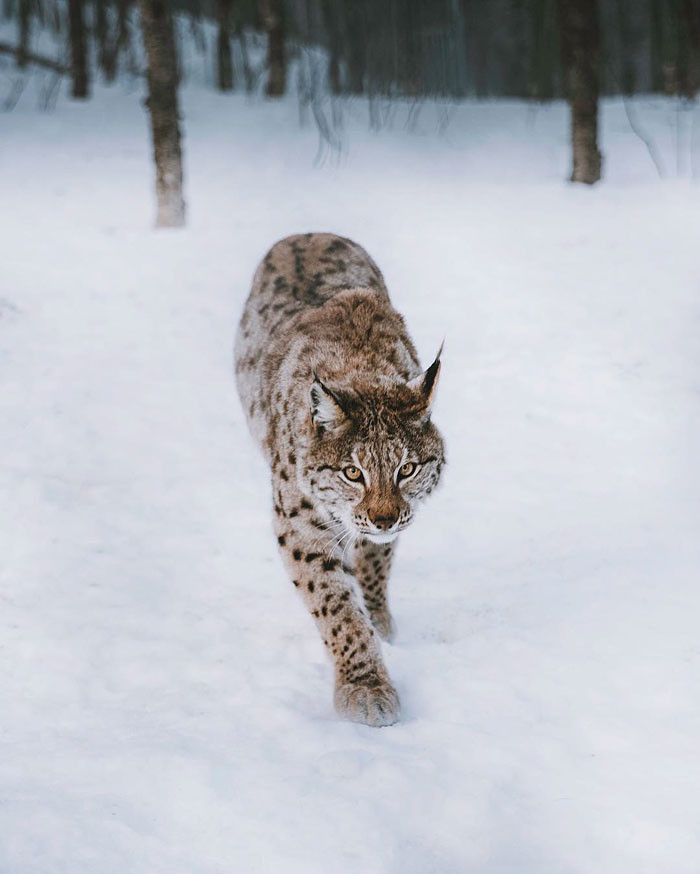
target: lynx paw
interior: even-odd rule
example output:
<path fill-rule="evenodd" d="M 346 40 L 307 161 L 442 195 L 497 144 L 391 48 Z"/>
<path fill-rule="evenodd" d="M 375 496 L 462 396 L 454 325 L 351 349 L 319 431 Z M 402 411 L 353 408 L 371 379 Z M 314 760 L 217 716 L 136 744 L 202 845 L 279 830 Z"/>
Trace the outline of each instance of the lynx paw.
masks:
<path fill-rule="evenodd" d="M 359 683 L 346 683 L 336 686 L 335 695 L 335 708 L 340 716 L 349 720 L 375 727 L 386 726 L 393 724 L 398 720 L 400 712 L 400 704 L 397 692 L 388 681 L 382 681 L 376 678 Z"/>
<path fill-rule="evenodd" d="M 382 639 L 388 642 L 393 641 L 395 634 L 395 625 L 392 617 L 388 610 L 383 611 L 370 614 L 373 626 Z"/>

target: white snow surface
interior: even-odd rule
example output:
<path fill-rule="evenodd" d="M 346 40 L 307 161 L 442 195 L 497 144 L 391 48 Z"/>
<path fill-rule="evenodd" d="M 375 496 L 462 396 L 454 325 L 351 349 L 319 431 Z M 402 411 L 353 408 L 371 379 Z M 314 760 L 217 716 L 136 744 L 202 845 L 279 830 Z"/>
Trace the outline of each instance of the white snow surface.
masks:
<path fill-rule="evenodd" d="M 690 118 L 662 99 L 634 103 L 672 178 L 659 179 L 620 102 L 605 102 L 601 124 L 606 180 L 591 190 L 568 185 L 567 119 L 563 105 L 534 109 L 513 101 L 453 106 L 443 134 L 434 132 L 447 107 L 426 106 L 408 127 L 406 107 L 391 106 L 391 127 L 371 133 L 363 101 L 345 106 L 344 154 L 314 163 L 319 138 L 312 124 L 300 125 L 295 99 L 273 104 L 211 93 L 191 84 L 183 93 L 189 226 L 183 231 L 154 231 L 149 139 L 140 93 L 106 89 L 85 106 L 61 98 L 54 112 L 40 112 L 28 93 L 2 118 L 0 243 L 0 871 L 4 874 L 317 874 L 696 874 L 699 869 L 700 677 L 698 516 L 700 193 L 692 180 Z M 232 335 L 257 262 L 275 239 L 307 230 L 339 232 L 364 244 L 384 271 L 395 305 L 405 315 L 426 365 L 445 335 L 444 369 L 435 418 L 445 433 L 449 460 L 441 488 L 400 543 L 390 591 L 399 636 L 384 652 L 404 706 L 400 724 L 379 730 L 340 721 L 332 709 L 332 674 L 317 633 L 282 568 L 272 534 L 267 470 L 247 432 L 232 378 Z"/>

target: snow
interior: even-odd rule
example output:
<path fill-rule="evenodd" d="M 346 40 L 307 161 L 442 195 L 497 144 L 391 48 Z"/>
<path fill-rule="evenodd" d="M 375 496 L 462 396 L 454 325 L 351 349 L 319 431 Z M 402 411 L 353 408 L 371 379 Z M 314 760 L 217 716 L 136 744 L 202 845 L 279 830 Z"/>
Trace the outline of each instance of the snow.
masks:
<path fill-rule="evenodd" d="M 700 774 L 698 473 L 698 191 L 692 175 L 692 115 L 663 100 L 637 100 L 634 108 L 663 157 L 669 176 L 661 181 L 618 100 L 605 103 L 601 127 L 607 181 L 592 190 L 569 187 L 566 109 L 500 102 L 390 109 L 392 127 L 370 133 L 365 102 L 344 105 L 344 153 L 320 149 L 314 125 L 299 126 L 295 100 L 274 104 L 212 94 L 193 83 L 184 93 L 188 229 L 153 232 L 152 176 L 146 123 L 138 93 L 103 89 L 85 106 L 60 98 L 55 113 L 39 112 L 29 91 L 2 120 L 0 322 L 0 550 L 0 871 L 9 874 L 207 874 L 272 872 L 399 874 L 696 874 L 700 865 L 697 790 Z M 436 415 L 450 453 L 443 486 L 400 545 L 390 594 L 399 637 L 384 653 L 404 704 L 402 723 L 381 731 L 339 721 L 332 709 L 332 677 L 318 635 L 283 573 L 271 531 L 266 469 L 247 433 L 231 374 L 232 336 L 257 261 L 273 240 L 305 230 L 333 230 L 357 239 L 377 259 L 426 363 L 447 337 Z"/>

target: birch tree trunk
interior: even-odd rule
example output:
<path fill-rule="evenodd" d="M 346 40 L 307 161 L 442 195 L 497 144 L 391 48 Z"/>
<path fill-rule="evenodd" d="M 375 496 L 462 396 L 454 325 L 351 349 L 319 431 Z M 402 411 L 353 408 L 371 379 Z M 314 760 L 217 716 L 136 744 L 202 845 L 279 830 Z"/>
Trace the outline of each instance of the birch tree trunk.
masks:
<path fill-rule="evenodd" d="M 68 0 L 70 51 L 71 55 L 72 97 L 76 99 L 86 99 L 89 93 L 84 11 L 84 0 Z"/>
<path fill-rule="evenodd" d="M 602 158 L 598 147 L 599 45 L 600 41 L 599 32 L 597 0 L 558 0 L 558 13 L 564 86 L 571 112 L 571 137 L 573 156 L 572 182 L 593 184 L 600 179 Z"/>
<path fill-rule="evenodd" d="M 148 97 L 146 102 L 150 117 L 156 176 L 157 213 L 156 227 L 178 227 L 184 225 L 185 211 L 177 86 L 177 69 L 173 21 L 167 0 L 139 0 L 142 36 L 147 62 Z"/>

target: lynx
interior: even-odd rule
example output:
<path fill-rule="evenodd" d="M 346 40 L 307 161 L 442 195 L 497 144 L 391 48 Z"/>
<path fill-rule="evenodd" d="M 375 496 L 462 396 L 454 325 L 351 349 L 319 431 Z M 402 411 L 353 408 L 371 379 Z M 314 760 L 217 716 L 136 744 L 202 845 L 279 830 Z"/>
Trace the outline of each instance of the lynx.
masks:
<path fill-rule="evenodd" d="M 437 486 L 444 460 L 443 441 L 430 416 L 440 369 L 440 354 L 424 373 L 402 318 L 393 308 L 381 273 L 369 255 L 355 242 L 331 234 L 311 233 L 286 238 L 272 247 L 259 266 L 239 326 L 235 349 L 235 365 L 239 394 L 251 428 L 271 468 L 275 532 L 285 567 L 315 620 L 335 667 L 335 708 L 342 717 L 372 726 L 390 725 L 399 719 L 400 701 L 383 662 L 379 637 L 390 640 L 395 628 L 387 604 L 387 584 L 397 535 L 409 526 L 419 503 Z"/>

